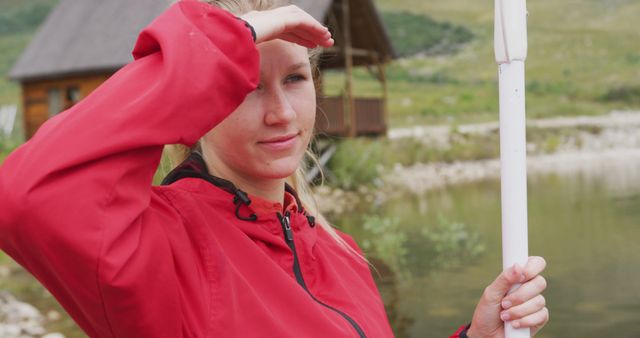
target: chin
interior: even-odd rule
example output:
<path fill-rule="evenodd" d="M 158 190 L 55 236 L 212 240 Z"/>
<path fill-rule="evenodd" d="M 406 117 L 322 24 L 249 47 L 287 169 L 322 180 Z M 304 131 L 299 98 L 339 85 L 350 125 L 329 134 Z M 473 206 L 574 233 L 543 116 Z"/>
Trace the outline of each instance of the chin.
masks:
<path fill-rule="evenodd" d="M 293 161 L 290 159 L 280 159 L 263 166 L 264 169 L 257 173 L 262 177 L 266 179 L 284 179 L 289 177 L 295 173 L 298 168 L 300 161 Z"/>

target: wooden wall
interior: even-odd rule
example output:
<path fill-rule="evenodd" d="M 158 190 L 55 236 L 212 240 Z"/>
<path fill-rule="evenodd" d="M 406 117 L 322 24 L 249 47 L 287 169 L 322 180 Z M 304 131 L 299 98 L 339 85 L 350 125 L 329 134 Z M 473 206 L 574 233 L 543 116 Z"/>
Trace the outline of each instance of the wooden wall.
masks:
<path fill-rule="evenodd" d="M 322 73 L 317 71 L 315 78 L 318 98 L 318 111 L 316 115 L 316 131 L 322 136 L 339 136 L 344 137 L 349 136 L 350 124 L 355 122 L 355 128 L 353 136 L 376 135 L 384 135 L 386 131 L 386 117 L 384 113 L 385 98 L 354 98 L 354 107 L 355 115 L 351 120 L 344 97 L 325 97 L 322 93 L 323 84 Z M 76 99 L 83 99 L 110 77 L 112 73 L 95 75 L 89 75 L 50 80 L 34 81 L 22 84 L 23 104 L 25 135 L 27 139 L 31 138 L 42 124 L 53 115 L 71 107 L 75 102 L 68 97 L 67 92 L 71 87 L 78 92 Z M 59 109 L 51 109 L 55 102 L 51 102 L 51 91 L 57 89 L 59 96 Z"/>
<path fill-rule="evenodd" d="M 28 139 L 32 137 L 38 129 L 56 111 L 51 111 L 52 105 L 51 96 L 58 90 L 60 111 L 68 109 L 75 103 L 73 99 L 82 99 L 88 95 L 113 74 L 105 74 L 71 77 L 60 79 L 34 81 L 22 83 L 23 109 L 25 136 Z M 68 93 L 73 93 L 74 98 L 69 98 Z"/>

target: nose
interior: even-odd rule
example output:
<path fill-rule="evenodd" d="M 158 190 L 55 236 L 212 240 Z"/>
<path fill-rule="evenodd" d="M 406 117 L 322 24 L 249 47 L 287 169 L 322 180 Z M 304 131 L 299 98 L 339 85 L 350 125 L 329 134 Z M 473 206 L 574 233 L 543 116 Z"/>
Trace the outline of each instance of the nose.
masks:
<path fill-rule="evenodd" d="M 266 94 L 264 100 L 265 115 L 264 120 L 266 125 L 276 125 L 287 124 L 293 121 L 296 117 L 296 113 L 291 104 L 290 100 L 281 88 L 271 88 Z"/>

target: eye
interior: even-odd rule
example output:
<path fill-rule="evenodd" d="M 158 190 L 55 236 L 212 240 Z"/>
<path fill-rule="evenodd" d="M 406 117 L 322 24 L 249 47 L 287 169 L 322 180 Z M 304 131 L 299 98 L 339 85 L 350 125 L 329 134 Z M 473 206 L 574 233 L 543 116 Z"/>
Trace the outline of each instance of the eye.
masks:
<path fill-rule="evenodd" d="M 306 76 L 305 76 L 301 74 L 292 74 L 286 77 L 288 78 L 285 79 L 285 83 L 293 83 L 297 82 L 304 81 L 307 79 Z"/>

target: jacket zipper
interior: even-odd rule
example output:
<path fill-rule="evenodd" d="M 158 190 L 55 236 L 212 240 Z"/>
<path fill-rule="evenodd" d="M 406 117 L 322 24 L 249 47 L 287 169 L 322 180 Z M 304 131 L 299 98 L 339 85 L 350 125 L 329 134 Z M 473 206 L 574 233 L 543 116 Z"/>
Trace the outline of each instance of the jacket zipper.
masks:
<path fill-rule="evenodd" d="M 284 217 L 278 212 L 278 217 L 282 225 L 286 243 L 289 246 L 293 253 L 294 258 L 293 269 L 297 282 L 310 296 L 316 302 L 332 310 L 339 314 L 351 324 L 361 338 L 367 338 L 361 327 L 350 317 L 346 313 L 320 301 L 309 291 L 304 280 L 299 263 L 298 256 L 295 248 L 295 244 L 293 236 L 293 232 L 290 226 L 290 213 L 286 211 Z"/>

